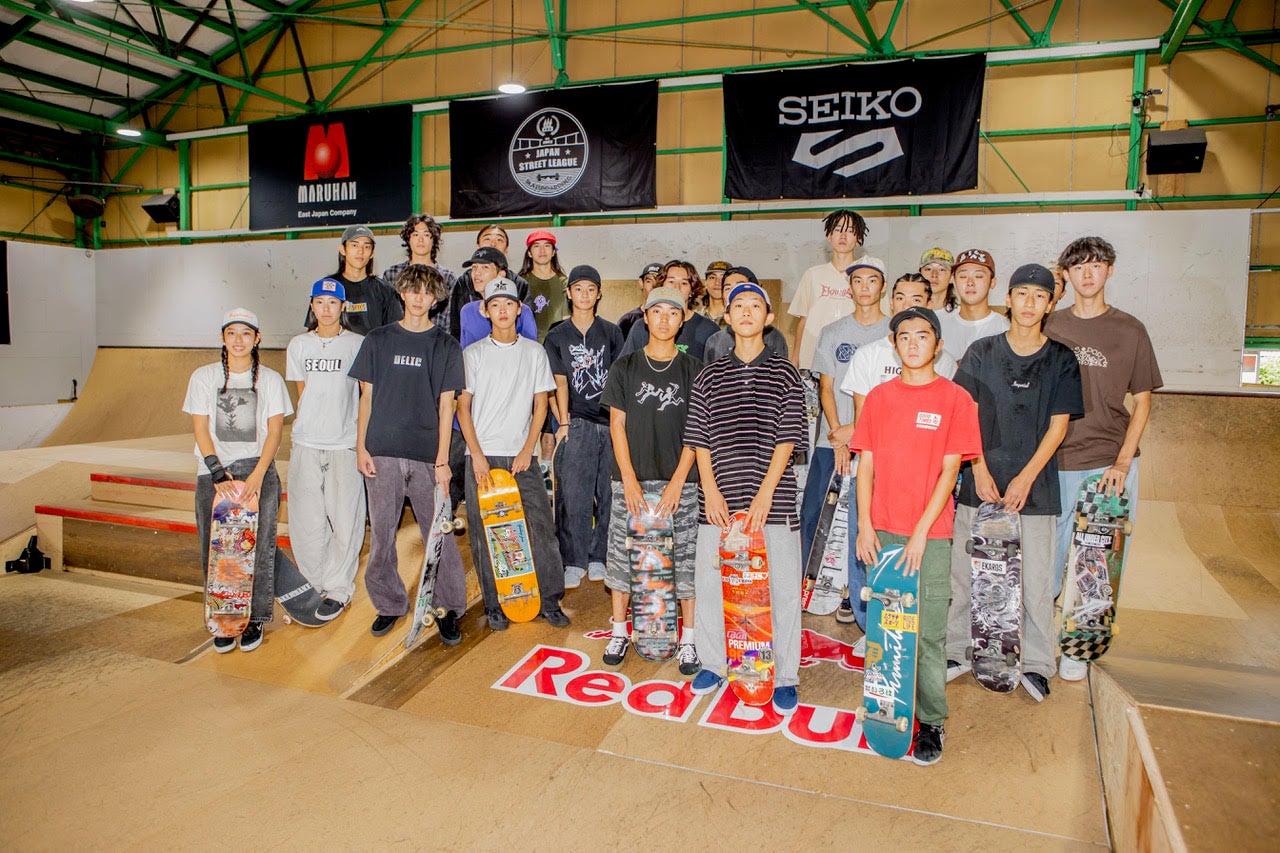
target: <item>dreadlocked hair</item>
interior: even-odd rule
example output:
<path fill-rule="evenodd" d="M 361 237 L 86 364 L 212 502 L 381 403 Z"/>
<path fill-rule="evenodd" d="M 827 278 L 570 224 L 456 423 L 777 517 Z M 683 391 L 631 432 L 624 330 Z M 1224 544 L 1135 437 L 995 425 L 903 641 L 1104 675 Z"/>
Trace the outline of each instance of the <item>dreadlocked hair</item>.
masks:
<path fill-rule="evenodd" d="M 221 349 L 221 362 L 223 370 L 224 382 L 219 394 L 224 394 L 227 392 L 229 383 L 229 364 L 227 347 L 224 344 Z M 256 343 L 251 352 L 252 364 L 252 388 L 256 390 L 260 364 L 259 347 Z"/>

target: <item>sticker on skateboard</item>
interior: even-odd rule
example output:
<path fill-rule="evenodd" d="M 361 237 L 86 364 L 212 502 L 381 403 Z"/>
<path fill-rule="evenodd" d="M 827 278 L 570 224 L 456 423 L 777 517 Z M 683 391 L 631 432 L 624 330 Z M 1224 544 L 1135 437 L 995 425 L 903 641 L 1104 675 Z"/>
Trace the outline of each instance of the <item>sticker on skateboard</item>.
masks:
<path fill-rule="evenodd" d="M 491 488 L 478 490 L 479 510 L 500 607 L 511 622 L 528 622 L 536 618 L 540 612 L 541 601 L 521 498 L 515 479 L 510 472 L 502 469 L 490 469 Z"/>
<path fill-rule="evenodd" d="M 625 543 L 630 565 L 632 626 L 631 641 L 640 656 L 650 661 L 666 661 L 675 654 L 679 638 L 673 557 L 673 523 L 671 517 L 661 517 L 656 512 L 661 495 L 646 492 L 643 497 L 646 507 L 641 515 L 628 514 L 628 530 Z"/>
<path fill-rule="evenodd" d="M 454 520 L 452 508 L 447 489 L 437 483 L 434 494 L 435 510 L 431 523 L 429 537 L 425 547 L 425 555 L 420 577 L 412 621 L 404 645 L 405 649 L 412 649 L 424 630 L 433 627 L 436 621 L 446 615 L 446 610 L 434 605 L 434 588 L 445 547 L 457 547 L 450 534 L 460 528 L 460 522 Z"/>
<path fill-rule="evenodd" d="M 834 472 L 828 485 L 804 573 L 801 598 L 802 608 L 807 612 L 819 615 L 828 615 L 836 610 L 845 596 L 848 560 L 848 519 L 851 479 Z"/>
<path fill-rule="evenodd" d="M 987 689 L 1000 693 L 1009 693 L 1016 689 L 1021 678 L 1022 610 L 1021 547 L 1021 522 L 1019 514 L 1006 510 L 1001 503 L 983 502 L 977 510 L 965 548 L 971 559 L 970 645 L 966 651 L 975 678 Z"/>
<path fill-rule="evenodd" d="M 744 703 L 759 706 L 771 702 L 774 685 L 774 663 L 768 561 L 763 529 L 747 532 L 748 517 L 745 511 L 732 515 L 730 525 L 722 529 L 719 546 L 725 628 L 727 679 L 735 695 Z"/>
<path fill-rule="evenodd" d="M 258 522 L 257 501 L 248 507 L 228 498 L 218 499 L 216 494 L 211 516 L 210 539 L 204 600 L 205 619 L 208 630 L 216 638 L 238 637 L 249 624 L 252 601 Z"/>
<path fill-rule="evenodd" d="M 919 613 L 918 588 L 919 575 L 905 576 L 902 545 L 892 545 L 881 550 L 874 565 L 868 569 L 868 584 L 861 589 L 861 599 L 868 603 L 866 645 L 863 678 L 863 702 L 854 712 L 862 726 L 868 746 L 879 755 L 899 759 L 909 753 L 913 739 Z"/>
<path fill-rule="evenodd" d="M 1110 496 L 1098 489 L 1102 475 L 1094 475 L 1082 483 L 1075 506 L 1074 531 L 1066 565 L 1066 573 L 1062 601 L 1062 624 L 1059 636 L 1059 646 L 1064 656 L 1082 662 L 1096 660 L 1108 650 L 1116 630 L 1114 623 L 1127 540 L 1132 530 L 1130 518 L 1130 499 L 1128 495 Z"/>

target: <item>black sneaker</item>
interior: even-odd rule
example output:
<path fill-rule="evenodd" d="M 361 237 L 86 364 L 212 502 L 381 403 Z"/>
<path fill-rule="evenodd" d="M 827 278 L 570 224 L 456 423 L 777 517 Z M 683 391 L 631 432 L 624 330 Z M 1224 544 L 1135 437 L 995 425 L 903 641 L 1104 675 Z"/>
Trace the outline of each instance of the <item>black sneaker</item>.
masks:
<path fill-rule="evenodd" d="M 385 635 L 391 631 L 393 627 L 400 617 L 379 614 L 372 623 L 371 630 L 371 634 L 376 637 L 380 637 Z"/>
<path fill-rule="evenodd" d="M 509 620 L 505 613 L 499 609 L 486 610 L 487 619 L 489 626 L 493 631 L 501 631 L 506 630 L 509 626 Z"/>
<path fill-rule="evenodd" d="M 233 651 L 236 647 L 237 643 L 237 638 L 233 637 L 219 637 L 213 639 L 213 648 L 216 653 L 223 654 Z"/>
<path fill-rule="evenodd" d="M 552 626 L 558 628 L 568 627 L 570 624 L 570 619 L 558 605 L 554 605 L 552 609 L 546 610 L 541 614 L 548 622 Z"/>
<path fill-rule="evenodd" d="M 843 599 L 836 612 L 835 617 L 836 621 L 841 624 L 853 624 L 857 621 L 855 612 L 850 599 Z"/>
<path fill-rule="evenodd" d="M 925 723 L 921 722 L 915 738 L 912 759 L 918 765 L 927 766 L 937 763 L 941 758 L 945 734 L 942 726 Z"/>
<path fill-rule="evenodd" d="M 953 659 L 948 659 L 946 663 L 946 683 L 950 683 L 960 676 L 972 670 L 971 664 L 967 662 L 959 662 Z"/>
<path fill-rule="evenodd" d="M 338 616 L 346 607 L 346 603 L 338 601 L 334 599 L 325 597 L 315 613 L 316 619 L 322 622 L 327 622 L 332 620 Z"/>
<path fill-rule="evenodd" d="M 602 657 L 602 661 L 605 666 L 614 667 L 620 666 L 626 655 L 629 645 L 629 640 L 626 636 L 612 635 L 609 640 L 604 653 Z"/>
<path fill-rule="evenodd" d="M 701 669 L 702 665 L 694 643 L 680 643 L 677 652 L 678 668 L 681 675 L 691 677 L 697 674 Z"/>
<path fill-rule="evenodd" d="M 254 650 L 261 644 L 263 637 L 263 632 L 262 623 L 258 622 L 250 622 L 242 634 L 239 639 L 239 647 L 242 652 L 248 652 Z"/>
<path fill-rule="evenodd" d="M 454 611 L 450 610 L 438 621 L 438 627 L 441 640 L 445 645 L 454 646 L 460 643 L 462 635 L 458 622 L 458 617 Z"/>
<path fill-rule="evenodd" d="M 1050 689 L 1046 678 L 1038 673 L 1028 672 L 1022 675 L 1021 680 L 1021 684 L 1029 695 L 1037 702 L 1041 702 L 1050 694 Z"/>

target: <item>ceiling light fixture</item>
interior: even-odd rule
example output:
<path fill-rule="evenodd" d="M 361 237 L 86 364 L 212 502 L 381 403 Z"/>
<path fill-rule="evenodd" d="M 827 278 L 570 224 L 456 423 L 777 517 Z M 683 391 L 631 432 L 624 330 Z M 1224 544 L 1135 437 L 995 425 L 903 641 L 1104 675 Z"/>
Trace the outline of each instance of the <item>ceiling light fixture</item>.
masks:
<path fill-rule="evenodd" d="M 115 132 L 119 136 L 131 138 L 137 138 L 142 136 L 142 131 L 129 127 L 118 127 Z"/>
<path fill-rule="evenodd" d="M 514 30 L 515 26 L 514 15 L 514 0 L 512 0 L 510 11 L 511 19 L 511 29 L 509 46 L 510 48 L 510 62 L 508 82 L 501 84 L 498 88 L 499 92 L 510 95 L 519 94 L 526 92 L 526 87 L 516 79 L 514 71 Z"/>
<path fill-rule="evenodd" d="M 499 91 L 505 94 L 520 94 L 527 91 L 525 86 L 515 81 L 501 84 L 498 88 Z"/>

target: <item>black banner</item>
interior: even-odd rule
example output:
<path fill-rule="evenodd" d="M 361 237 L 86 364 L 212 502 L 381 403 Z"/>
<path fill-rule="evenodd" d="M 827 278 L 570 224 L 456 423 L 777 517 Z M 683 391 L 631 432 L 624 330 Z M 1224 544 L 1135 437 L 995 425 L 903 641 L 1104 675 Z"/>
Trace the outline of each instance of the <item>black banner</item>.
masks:
<path fill-rule="evenodd" d="M 980 112 L 986 56 L 979 54 L 954 57 L 895 61 L 725 75 L 722 82 L 728 152 L 724 194 L 731 199 L 758 200 L 786 198 L 811 199 L 944 193 L 976 187 Z"/>
<path fill-rule="evenodd" d="M 258 123 L 249 125 L 250 230 L 258 230 L 403 220 L 413 209 L 412 186 L 412 110 L 409 104 L 347 111 Z"/>
<path fill-rule="evenodd" d="M 657 81 L 574 88 L 450 103 L 451 179 L 451 217 L 458 219 L 651 207 L 656 206 L 656 169 Z"/>

